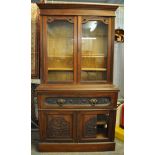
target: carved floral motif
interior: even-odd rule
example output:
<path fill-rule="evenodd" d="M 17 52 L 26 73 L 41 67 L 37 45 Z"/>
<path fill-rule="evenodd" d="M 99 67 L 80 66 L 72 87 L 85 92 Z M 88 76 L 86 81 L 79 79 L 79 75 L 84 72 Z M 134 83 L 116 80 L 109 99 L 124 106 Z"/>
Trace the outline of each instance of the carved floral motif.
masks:
<path fill-rule="evenodd" d="M 98 21 L 102 21 L 104 24 L 108 24 L 109 23 L 109 19 L 105 17 L 86 17 L 82 19 L 82 22 L 83 24 L 88 22 L 89 21 L 96 21 L 94 20 Z"/>
<path fill-rule="evenodd" d="M 74 23 L 74 18 L 72 17 L 66 17 L 60 18 L 52 17 L 48 17 L 47 20 L 48 23 L 50 23 L 56 20 L 66 20 L 71 23 Z"/>
<path fill-rule="evenodd" d="M 47 133 L 48 136 L 54 138 L 69 137 L 70 135 L 70 131 L 71 133 L 70 128 L 70 122 L 66 121 L 64 118 L 65 117 L 61 117 L 62 116 L 58 117 L 50 117 L 48 118 Z"/>
<path fill-rule="evenodd" d="M 95 116 L 93 117 L 92 117 L 88 120 L 85 122 L 85 136 L 87 137 L 91 137 L 89 136 L 93 137 L 96 137 L 96 125 L 97 117 Z"/>

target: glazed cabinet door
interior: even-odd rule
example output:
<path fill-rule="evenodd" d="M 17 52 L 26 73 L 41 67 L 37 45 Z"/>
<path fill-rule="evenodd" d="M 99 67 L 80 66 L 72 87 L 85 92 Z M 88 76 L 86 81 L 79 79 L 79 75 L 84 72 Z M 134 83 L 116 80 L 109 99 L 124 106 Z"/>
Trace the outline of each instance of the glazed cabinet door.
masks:
<path fill-rule="evenodd" d="M 53 111 L 49 110 L 51 111 L 41 111 L 40 114 L 40 133 L 41 141 L 48 142 L 74 142 L 76 138 L 76 120 L 75 122 L 76 117 L 74 112 L 68 111 Z"/>
<path fill-rule="evenodd" d="M 78 25 L 78 30 L 79 38 L 78 36 L 79 43 L 78 41 L 79 53 L 79 57 L 78 62 L 79 60 L 79 67 L 78 72 L 79 77 L 78 77 L 80 82 L 95 83 L 109 83 L 113 80 L 111 79 L 112 75 L 112 35 L 113 37 L 112 30 L 112 25 L 114 24 L 112 19 L 108 17 L 83 16 L 79 16 L 78 19 L 79 24 Z"/>
<path fill-rule="evenodd" d="M 113 141 L 114 139 L 115 122 L 115 118 L 116 116 L 115 111 L 101 110 L 98 111 L 96 110 L 92 111 L 85 111 L 79 112 L 78 118 L 79 126 L 78 133 L 79 141 L 82 142 L 89 142 L 97 141 L 95 142 L 109 141 Z"/>
<path fill-rule="evenodd" d="M 76 54 L 77 44 L 77 17 L 73 16 L 47 16 L 43 17 L 44 22 L 43 27 L 43 37 L 42 39 L 44 44 L 43 45 L 43 56 L 44 58 L 42 64 L 43 62 L 44 69 L 43 78 L 46 84 L 47 83 L 74 83 L 76 80 L 76 61 L 77 57 Z"/>

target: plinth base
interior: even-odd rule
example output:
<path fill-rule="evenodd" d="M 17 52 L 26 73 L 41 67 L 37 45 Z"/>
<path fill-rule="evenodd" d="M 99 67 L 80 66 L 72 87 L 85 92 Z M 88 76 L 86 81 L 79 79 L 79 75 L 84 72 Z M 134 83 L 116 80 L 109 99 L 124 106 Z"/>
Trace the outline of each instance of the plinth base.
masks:
<path fill-rule="evenodd" d="M 62 144 L 54 143 L 39 143 L 39 144 L 38 148 L 40 152 L 90 152 L 107 151 L 114 151 L 115 149 L 115 142 L 106 142 L 104 143 L 60 143 Z"/>

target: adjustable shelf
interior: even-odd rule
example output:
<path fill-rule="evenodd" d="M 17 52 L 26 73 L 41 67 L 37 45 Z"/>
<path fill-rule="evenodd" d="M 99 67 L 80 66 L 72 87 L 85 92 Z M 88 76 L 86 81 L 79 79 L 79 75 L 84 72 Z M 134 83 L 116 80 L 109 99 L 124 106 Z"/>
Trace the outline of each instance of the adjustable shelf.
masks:
<path fill-rule="evenodd" d="M 62 58 L 66 57 L 64 58 L 69 57 L 69 58 L 74 57 L 72 55 L 68 55 L 64 56 L 66 55 L 62 56 L 64 55 L 61 56 L 57 55 L 59 56 L 55 55 L 51 55 L 47 57 L 50 58 L 59 58 L 64 57 Z"/>
<path fill-rule="evenodd" d="M 72 68 L 48 68 L 48 71 L 72 71 L 74 69 Z"/>
<path fill-rule="evenodd" d="M 107 71 L 107 69 L 105 68 L 82 68 L 82 71 Z"/>
<path fill-rule="evenodd" d="M 92 58 L 95 58 L 106 57 L 103 55 L 82 55 L 83 58 L 87 57 L 90 58 L 88 57 Z"/>

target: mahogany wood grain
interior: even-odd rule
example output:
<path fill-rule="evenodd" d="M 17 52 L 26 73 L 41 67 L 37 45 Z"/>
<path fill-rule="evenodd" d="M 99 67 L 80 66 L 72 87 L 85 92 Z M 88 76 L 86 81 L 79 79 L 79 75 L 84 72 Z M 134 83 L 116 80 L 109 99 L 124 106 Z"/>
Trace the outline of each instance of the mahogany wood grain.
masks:
<path fill-rule="evenodd" d="M 88 152 L 105 151 L 114 151 L 115 149 L 115 143 L 113 142 L 104 142 L 106 143 L 102 142 L 104 143 L 77 143 L 79 144 L 73 143 L 65 143 L 61 144 L 47 143 L 39 143 L 38 147 L 39 151 L 44 152 Z"/>
<path fill-rule="evenodd" d="M 76 78 L 78 78 L 77 83 L 80 83 L 81 75 L 81 46 L 82 40 L 81 42 L 82 33 L 81 35 L 82 31 L 81 33 L 82 29 L 81 25 L 82 17 L 80 16 L 78 16 L 78 72 L 77 70 L 78 74 L 77 73 L 78 77 Z"/>
<path fill-rule="evenodd" d="M 36 89 L 37 93 L 41 92 L 54 91 L 66 91 L 64 90 L 69 91 L 88 91 L 88 92 L 92 91 L 96 92 L 94 91 L 105 91 L 109 92 L 114 91 L 118 92 L 119 90 L 115 85 L 109 84 L 78 84 L 74 85 L 70 84 L 66 85 L 62 84 L 48 85 L 50 84 L 40 84 Z"/>
<path fill-rule="evenodd" d="M 115 18 L 113 17 L 111 17 L 111 68 L 110 72 L 111 70 L 110 76 L 111 74 L 110 78 L 111 84 L 113 81 L 113 71 L 114 57 L 114 44 L 115 36 L 114 38 L 115 34 Z"/>
<path fill-rule="evenodd" d="M 111 64 L 112 66 L 111 61 L 112 54 L 111 45 L 111 33 L 112 29 L 111 31 L 111 26 L 112 22 L 111 24 L 111 18 L 109 19 L 108 30 L 108 54 L 107 67 L 107 78 L 108 82 L 111 82 L 110 77 L 111 79 L 111 73 L 110 75 L 112 67 Z"/>
<path fill-rule="evenodd" d="M 100 10 L 105 10 L 116 11 L 116 10 L 118 7 L 118 5 L 103 4 L 99 3 L 101 4 L 95 3 L 66 3 L 68 4 L 62 3 L 37 3 L 38 7 L 41 9 L 66 9 L 68 10 L 73 9 L 77 10 L 78 9 L 82 9 L 87 10 L 87 9 L 91 10 L 89 9 Z"/>
<path fill-rule="evenodd" d="M 46 16 L 49 15 L 67 15 L 65 16 L 72 15 L 77 15 L 81 16 L 86 15 L 86 16 L 90 15 L 99 16 L 111 16 L 109 17 L 115 16 L 115 13 L 113 11 L 97 10 L 86 10 L 78 9 L 80 10 L 71 9 L 67 10 L 69 9 L 52 9 L 52 11 L 50 10 L 44 10 L 44 9 L 40 11 L 40 15 Z"/>
<path fill-rule="evenodd" d="M 74 54 L 73 52 L 74 56 L 73 60 L 74 64 L 74 84 L 77 83 L 77 65 L 78 67 L 77 63 L 78 65 L 77 59 L 78 55 L 77 57 L 78 53 L 77 49 L 78 43 L 77 39 L 78 41 L 77 37 L 78 34 L 77 29 L 77 16 L 75 16 L 74 19 L 74 39 L 73 43 L 74 49 Z"/>
<path fill-rule="evenodd" d="M 43 74 L 44 72 L 43 69 L 44 71 L 43 64 L 43 58 L 42 60 L 43 56 L 43 16 L 40 16 L 40 43 L 39 41 L 40 45 L 39 43 L 40 51 L 40 59 L 39 57 L 40 65 L 40 74 L 41 84 L 44 80 L 43 81 L 44 77 L 43 75 L 45 74 Z"/>
<path fill-rule="evenodd" d="M 115 135 L 115 130 L 116 116 L 116 109 L 114 109 L 110 111 L 110 115 L 111 115 L 110 119 L 111 131 L 109 131 L 110 139 L 112 141 L 114 141 Z"/>

